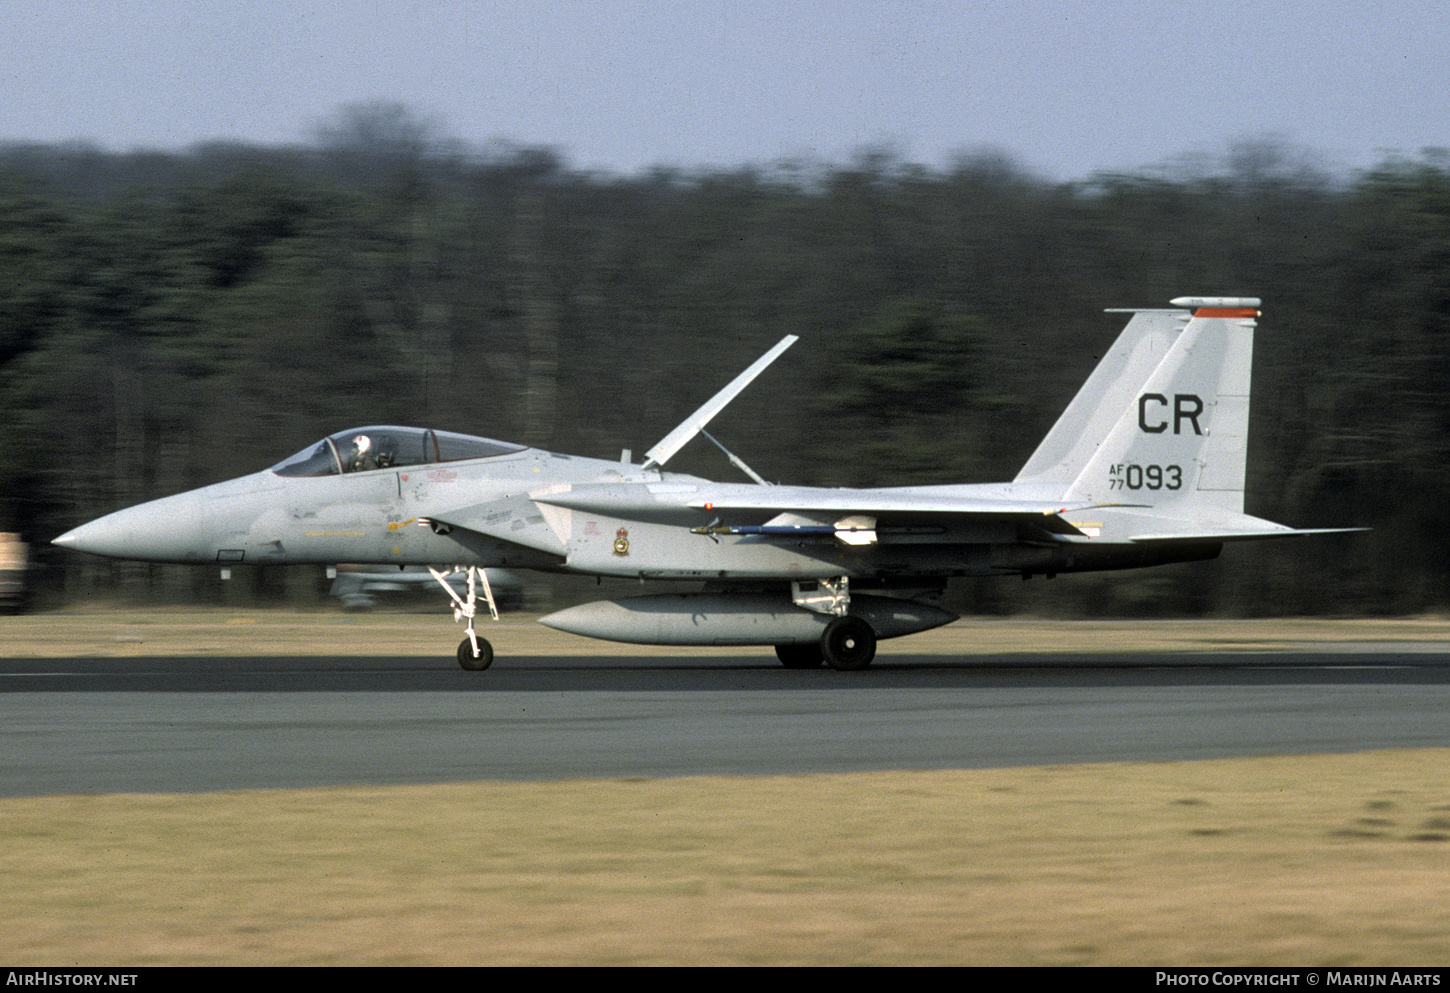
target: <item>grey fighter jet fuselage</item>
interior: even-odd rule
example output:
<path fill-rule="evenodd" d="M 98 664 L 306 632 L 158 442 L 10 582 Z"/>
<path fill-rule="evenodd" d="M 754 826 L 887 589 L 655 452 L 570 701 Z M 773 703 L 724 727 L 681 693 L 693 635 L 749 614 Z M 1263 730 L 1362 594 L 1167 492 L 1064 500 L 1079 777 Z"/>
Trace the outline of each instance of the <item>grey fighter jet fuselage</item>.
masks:
<path fill-rule="evenodd" d="M 851 489 L 720 483 L 663 470 L 662 466 L 796 339 L 788 336 L 649 451 L 642 463 L 584 458 L 430 429 L 377 425 L 337 432 L 267 470 L 113 513 L 55 539 L 62 546 L 117 558 L 215 565 L 336 564 L 447 566 L 468 576 L 466 598 L 444 583 L 469 629 L 457 655 L 465 669 L 487 668 L 493 650 L 473 629 L 478 586 L 492 609 L 485 568 L 529 569 L 628 578 L 701 581 L 701 592 L 657 594 L 584 604 L 542 618 L 542 623 L 583 635 L 644 644 L 772 644 L 786 666 L 860 668 L 870 663 L 877 639 L 919 632 L 955 619 L 935 601 L 949 576 L 1036 575 L 1137 567 L 1216 557 L 1224 542 L 1310 534 L 1243 514 L 1250 362 L 1258 300 L 1242 298 L 1179 298 L 1171 310 L 1134 311 L 1126 329 L 1017 477 L 1010 483 Z"/>

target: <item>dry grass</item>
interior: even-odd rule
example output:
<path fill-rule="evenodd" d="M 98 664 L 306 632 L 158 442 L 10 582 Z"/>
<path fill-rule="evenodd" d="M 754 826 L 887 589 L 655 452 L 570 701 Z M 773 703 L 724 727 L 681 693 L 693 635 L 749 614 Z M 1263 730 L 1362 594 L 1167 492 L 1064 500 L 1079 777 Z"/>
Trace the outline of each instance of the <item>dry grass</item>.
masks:
<path fill-rule="evenodd" d="M 1429 750 L 1337 756 L 826 776 L 468 784 L 159 796 L 83 796 L 0 800 L 0 959 L 16 964 L 1226 964 L 1409 965 L 1450 961 L 1450 751 Z"/>
<path fill-rule="evenodd" d="M 0 799 L 0 960 L 18 964 L 1178 964 L 1436 965 L 1450 958 L 1450 750 L 1332 756 L 824 776 L 466 784 L 157 796 L 76 796 Z M 445 616 L 106 611 L 0 619 L 0 637 L 9 656 L 333 654 L 339 641 L 388 654 L 448 654 L 457 636 Z M 1334 642 L 1450 642 L 1450 623 L 1428 620 L 1162 623 L 974 621 L 883 645 L 884 653 L 1290 649 Z M 574 639 L 514 620 L 491 631 L 501 655 L 647 653 L 655 650 Z"/>
<path fill-rule="evenodd" d="M 160 610 L 123 609 L 0 617 L 0 656 L 21 657 L 231 656 L 236 655 L 311 656 L 323 655 L 450 656 L 462 634 L 447 612 L 435 614 L 245 611 L 171 608 Z M 1231 651 L 1294 650 L 1315 645 L 1355 642 L 1444 643 L 1450 651 L 1450 621 L 1440 617 L 1385 620 L 1326 620 L 1318 619 L 1143 621 L 964 620 L 940 629 L 880 643 L 880 654 L 989 654 L 1019 652 Z M 707 656 L 758 656 L 770 649 L 620 645 L 559 633 L 533 623 L 534 616 L 508 615 L 502 622 L 480 621 L 480 631 L 493 642 L 499 657 L 548 655 Z"/>

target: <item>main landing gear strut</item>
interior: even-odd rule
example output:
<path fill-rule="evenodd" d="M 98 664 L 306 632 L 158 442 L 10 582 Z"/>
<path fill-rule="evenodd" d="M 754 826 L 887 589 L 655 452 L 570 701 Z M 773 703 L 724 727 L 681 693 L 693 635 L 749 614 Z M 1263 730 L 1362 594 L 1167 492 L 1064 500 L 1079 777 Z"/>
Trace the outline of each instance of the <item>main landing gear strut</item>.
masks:
<path fill-rule="evenodd" d="M 457 658 L 460 666 L 466 671 L 480 671 L 488 669 L 493 660 L 493 650 L 491 644 L 477 634 L 474 625 L 477 601 L 477 590 L 480 583 L 492 618 L 498 621 L 499 615 L 486 571 L 481 567 L 473 566 L 463 567 L 455 565 L 446 572 L 429 566 L 429 571 L 454 601 L 454 614 L 455 622 L 466 618 L 466 638 L 458 645 Z M 460 572 L 467 573 L 467 598 L 462 597 L 447 581 L 448 576 Z"/>
<path fill-rule="evenodd" d="M 877 642 L 876 634 L 868 622 L 861 618 L 847 614 L 850 601 L 848 579 L 842 577 L 836 580 L 822 580 L 815 583 L 799 582 L 792 583 L 792 597 L 796 604 L 817 613 L 834 615 L 817 642 L 782 644 L 775 646 L 777 656 L 785 667 L 793 669 L 818 668 L 823 662 L 835 670 L 850 671 L 865 669 L 873 661 Z"/>

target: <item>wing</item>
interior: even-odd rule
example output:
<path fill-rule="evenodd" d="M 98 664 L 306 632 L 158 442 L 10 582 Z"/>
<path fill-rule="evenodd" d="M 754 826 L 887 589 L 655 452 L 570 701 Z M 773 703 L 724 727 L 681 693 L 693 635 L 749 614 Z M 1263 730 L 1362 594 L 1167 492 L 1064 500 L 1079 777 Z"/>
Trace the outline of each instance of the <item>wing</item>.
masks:
<path fill-rule="evenodd" d="M 536 505 L 643 522 L 688 526 L 694 533 L 790 537 L 831 534 L 850 545 L 876 542 L 879 533 L 911 534 L 995 523 L 1016 525 L 1019 541 L 1156 544 L 1260 540 L 1357 531 L 1363 529 L 1296 529 L 1244 514 L 1224 511 L 1207 518 L 1181 518 L 1138 505 L 1035 498 L 1012 486 L 949 486 L 860 489 L 660 482 L 634 484 L 580 485 L 532 495 Z"/>
<path fill-rule="evenodd" d="M 1082 534 L 1061 515 L 1091 504 L 1070 505 L 1039 499 L 1019 498 L 984 487 L 909 487 L 862 489 L 655 482 L 651 483 L 574 486 L 559 492 L 533 495 L 537 504 L 628 520 L 688 526 L 697 533 L 797 536 L 808 534 L 833 534 L 851 544 L 875 540 L 873 533 L 886 522 L 904 527 L 994 522 L 1026 522 L 1053 534 Z M 714 522 L 701 526 L 702 516 Z"/>

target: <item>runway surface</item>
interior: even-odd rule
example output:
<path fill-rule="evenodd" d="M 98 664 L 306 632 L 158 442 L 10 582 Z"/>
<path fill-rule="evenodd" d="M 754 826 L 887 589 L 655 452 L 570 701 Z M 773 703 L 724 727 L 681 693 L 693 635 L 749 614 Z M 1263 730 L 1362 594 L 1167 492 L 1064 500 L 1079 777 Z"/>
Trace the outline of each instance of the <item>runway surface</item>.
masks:
<path fill-rule="evenodd" d="M 498 779 L 799 773 L 1175 759 L 1450 746 L 1450 653 L 1444 646 L 1360 645 L 1304 652 L 883 657 L 866 672 L 787 671 L 771 658 L 561 657 L 503 658 L 485 673 L 464 673 L 445 658 L 230 658 L 0 659 L 0 796 L 98 792 L 163 792 Z"/>

